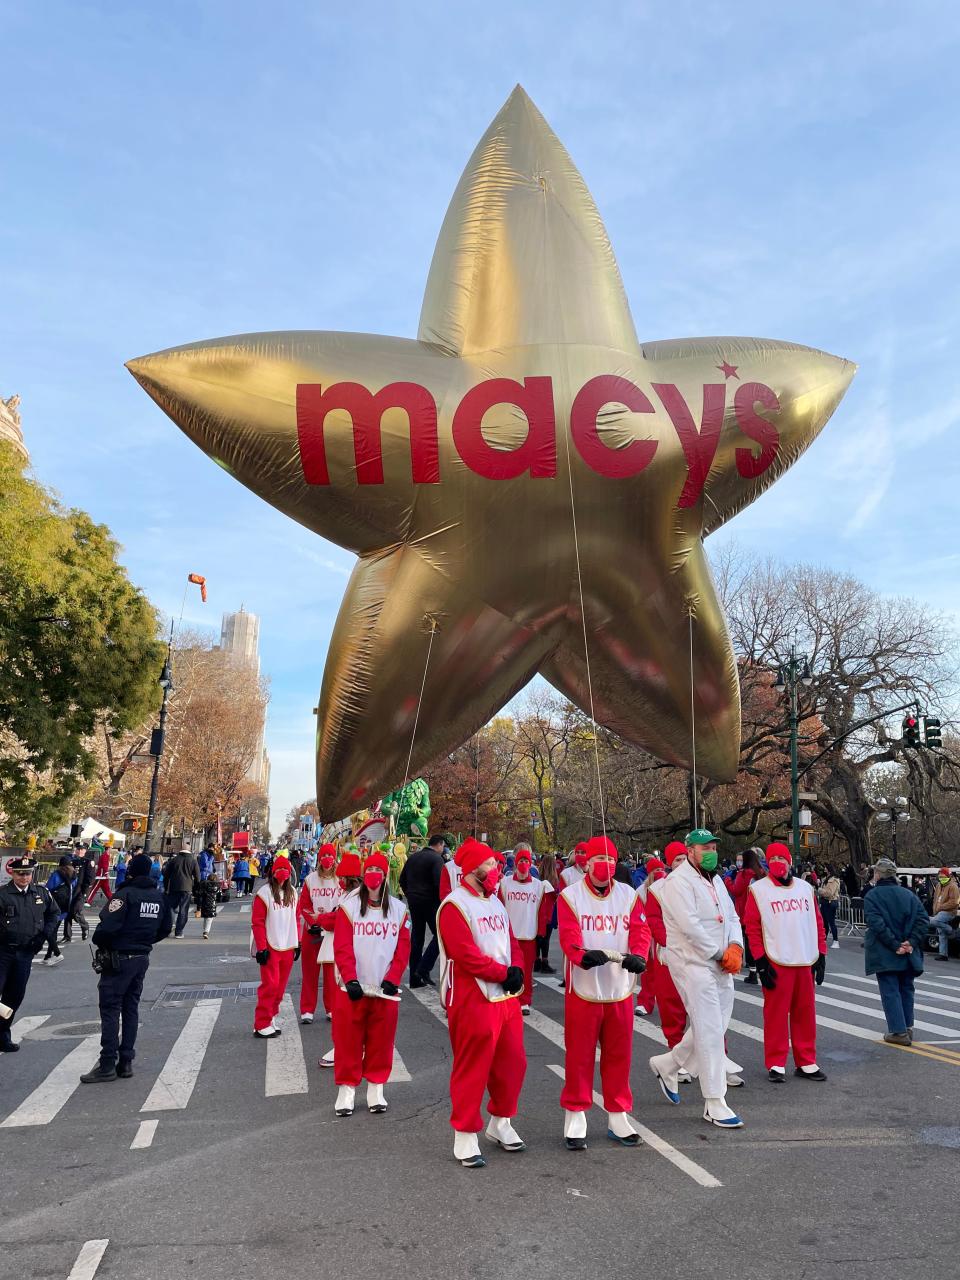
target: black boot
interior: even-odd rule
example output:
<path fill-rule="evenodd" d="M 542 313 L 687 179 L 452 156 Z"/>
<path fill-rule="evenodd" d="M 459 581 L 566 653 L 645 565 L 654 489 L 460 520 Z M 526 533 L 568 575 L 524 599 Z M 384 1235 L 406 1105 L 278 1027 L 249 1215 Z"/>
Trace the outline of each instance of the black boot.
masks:
<path fill-rule="evenodd" d="M 99 1061 L 96 1066 L 88 1073 L 81 1075 L 80 1079 L 82 1083 L 97 1083 L 115 1080 L 117 1077 L 117 1069 L 112 1065 L 107 1065 Z"/>
<path fill-rule="evenodd" d="M 14 1042 L 8 1035 L 0 1039 L 0 1053 L 11 1053 L 19 1051 L 20 1047 L 19 1042 Z"/>
<path fill-rule="evenodd" d="M 131 1078 L 133 1074 L 131 1061 L 120 1059 L 117 1064 L 116 1073 L 117 1078 Z"/>
<path fill-rule="evenodd" d="M 758 985 L 758 977 L 756 969 L 750 969 L 744 981 L 744 985 Z"/>
<path fill-rule="evenodd" d="M 533 966 L 533 973 L 539 973 L 543 972 L 542 964 L 543 964 L 542 960 L 539 957 L 535 959 Z"/>
<path fill-rule="evenodd" d="M 541 972 L 545 974 L 554 974 L 558 971 L 554 967 L 550 965 L 548 960 L 543 960 L 542 962 Z"/>

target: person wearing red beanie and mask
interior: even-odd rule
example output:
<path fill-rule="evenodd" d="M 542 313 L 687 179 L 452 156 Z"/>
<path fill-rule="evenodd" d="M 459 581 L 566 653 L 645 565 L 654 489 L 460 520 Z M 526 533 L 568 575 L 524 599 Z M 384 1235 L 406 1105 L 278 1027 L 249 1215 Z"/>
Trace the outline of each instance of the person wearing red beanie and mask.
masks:
<path fill-rule="evenodd" d="M 560 873 L 561 889 L 566 888 L 582 879 L 585 873 L 587 850 L 587 842 L 581 841 L 575 846 L 572 863 L 564 868 Z"/>
<path fill-rule="evenodd" d="M 686 1009 L 673 981 L 666 960 L 667 937 L 657 885 L 662 884 L 671 870 L 686 860 L 686 847 L 682 842 L 674 841 L 667 844 L 664 851 L 663 871 L 648 876 L 648 890 L 645 902 L 645 911 L 652 938 L 647 970 L 644 975 L 652 974 L 652 986 L 662 1031 L 668 1047 L 672 1049 L 681 1040 L 687 1024 Z M 678 1073 L 681 1082 L 688 1082 L 693 1078 L 687 1071 Z"/>
<path fill-rule="evenodd" d="M 336 882 L 340 892 L 339 904 L 344 897 L 360 887 L 362 870 L 359 856 L 350 850 L 342 853 L 336 866 Z M 332 911 L 318 914 L 316 918 L 326 938 L 330 938 L 332 942 L 338 911 L 336 906 Z M 339 1001 L 337 995 L 335 965 L 331 984 L 332 1004 L 329 1014 L 330 1020 L 335 1023 Z M 318 1059 L 318 1066 L 330 1069 L 334 1068 L 335 1051 L 332 1047 Z M 324 978 L 326 995 L 326 972 Z"/>
<path fill-rule="evenodd" d="M 523 986 L 523 958 L 504 905 L 497 896 L 500 861 L 488 845 L 468 837 L 455 856 L 462 876 L 458 885 L 442 902 L 437 916 L 441 964 L 441 996 L 446 1006 L 453 1058 L 450 1082 L 454 1156 L 464 1167 L 477 1168 L 485 1166 L 477 1136 L 482 1127 L 481 1107 L 484 1094 L 489 1089 L 487 1137 L 509 1152 L 524 1151 L 525 1145 L 510 1122 L 515 1117 L 526 1068 L 522 1018 L 517 997 Z"/>
<path fill-rule="evenodd" d="M 725 1052 L 725 1035 L 734 1004 L 734 974 L 739 973 L 743 958 L 743 934 L 732 899 L 716 870 L 718 859 L 715 836 L 700 827 L 686 836 L 686 858 L 677 861 L 666 880 L 653 887 L 662 908 L 666 941 L 665 958 L 674 983 L 687 1011 L 688 1024 L 680 1041 L 666 1053 L 652 1057 L 649 1064 L 667 1101 L 680 1105 L 678 1082 L 681 1071 L 698 1075 L 704 1102 L 703 1119 L 721 1128 L 741 1128 L 744 1122 L 725 1102 L 728 1084 L 741 1084 Z"/>
<path fill-rule="evenodd" d="M 534 879 L 531 874 L 532 852 L 529 847 L 520 845 L 515 852 L 515 871 L 501 880 L 498 893 L 506 908 L 513 933 L 519 944 L 523 959 L 524 983 L 521 999 L 521 1011 L 524 1016 L 529 1014 L 532 1002 L 533 970 L 536 953 L 537 937 L 545 933 L 553 910 L 554 894 L 553 886 L 541 879 Z"/>
<path fill-rule="evenodd" d="M 323 974 L 323 1004 L 327 1019 L 332 1020 L 335 985 L 332 929 L 324 930 L 319 917 L 334 912 L 343 896 L 336 873 L 336 850 L 334 844 L 323 844 L 318 851 L 316 869 L 305 878 L 298 901 L 302 937 L 301 968 L 300 1017 L 301 1023 L 312 1023 L 317 1006 L 320 975 Z"/>
<path fill-rule="evenodd" d="M 363 866 L 361 888 L 346 895 L 337 910 L 334 931 L 334 952 L 338 986 L 336 1015 L 333 1024 L 335 1081 L 340 1086 L 334 1110 L 338 1116 L 349 1116 L 354 1110 L 355 1091 L 364 1076 L 368 1082 L 366 1105 L 374 1115 L 387 1111 L 383 1088 L 391 1073 L 399 1007 L 399 988 L 410 954 L 410 924 L 406 904 L 390 895 L 387 881 L 389 862 L 380 851 L 369 854 Z"/>
<path fill-rule="evenodd" d="M 596 836 L 587 843 L 584 877 L 561 892 L 558 904 L 558 924 L 561 948 L 566 959 L 565 1038 L 565 1076 L 559 1104 L 565 1112 L 564 1137 L 568 1150 L 586 1148 L 587 1112 L 592 1105 L 595 1056 L 599 1044 L 602 1099 L 608 1114 L 608 1137 L 625 1146 L 639 1146 L 640 1138 L 629 1117 L 633 1102 L 629 1079 L 633 1034 L 633 998 L 638 976 L 643 972 L 651 937 L 638 892 L 630 885 L 614 880 L 618 852 L 608 837 Z"/>
<path fill-rule="evenodd" d="M 826 934 L 812 885 L 792 875 L 792 856 L 786 844 L 772 843 L 766 849 L 768 874 L 751 882 L 742 919 L 763 991 L 764 1056 L 769 1079 L 776 1084 L 784 1081 L 788 1051 L 792 1042 L 796 1076 L 809 1081 L 822 1082 L 827 1078 L 816 1062 L 816 1019 L 814 983 L 823 984 L 826 959 Z"/>
<path fill-rule="evenodd" d="M 292 868 L 285 852 L 280 852 L 274 859 L 268 879 L 255 894 L 251 915 L 251 952 L 260 967 L 260 981 L 254 1018 L 254 1034 L 261 1038 L 272 1038 L 282 1033 L 275 1021 L 294 961 L 300 954 L 297 896 L 291 881 Z"/>

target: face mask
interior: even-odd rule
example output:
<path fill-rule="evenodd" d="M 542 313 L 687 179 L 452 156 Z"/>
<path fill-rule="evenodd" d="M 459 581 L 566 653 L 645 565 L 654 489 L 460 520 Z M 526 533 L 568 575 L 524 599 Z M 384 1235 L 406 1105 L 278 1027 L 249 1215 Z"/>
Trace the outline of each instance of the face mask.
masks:
<path fill-rule="evenodd" d="M 518 860 L 516 864 L 516 870 L 517 874 L 521 879 L 525 879 L 529 874 L 531 867 L 531 863 L 525 859 L 523 860 Z"/>
<path fill-rule="evenodd" d="M 940 876 L 938 878 L 940 885 L 945 885 L 949 883 L 949 877 Z"/>
<path fill-rule="evenodd" d="M 613 877 L 615 870 L 615 864 L 609 860 L 602 860 L 594 863 L 590 871 L 590 875 L 593 880 L 600 884 L 606 884 L 610 882 Z"/>
<path fill-rule="evenodd" d="M 718 854 L 716 850 L 708 850 L 703 853 L 701 861 L 701 868 L 706 871 L 711 872 L 715 870 L 718 864 Z"/>
<path fill-rule="evenodd" d="M 384 881 L 384 873 L 378 869 L 372 869 L 365 872 L 363 878 L 365 886 L 372 892 L 375 893 L 379 890 Z"/>
<path fill-rule="evenodd" d="M 320 865 L 322 869 L 329 871 L 335 866 L 335 858 L 327 856 L 320 858 Z"/>
<path fill-rule="evenodd" d="M 495 867 L 487 872 L 485 876 L 476 878 L 487 896 L 491 896 L 496 890 L 499 883 L 500 875 L 499 869 Z"/>
<path fill-rule="evenodd" d="M 290 878 L 291 873 L 290 868 L 283 866 L 273 868 L 272 876 L 275 881 L 282 884 Z"/>
<path fill-rule="evenodd" d="M 736 858 L 736 867 L 741 870 L 743 866 L 743 862 L 742 858 Z"/>

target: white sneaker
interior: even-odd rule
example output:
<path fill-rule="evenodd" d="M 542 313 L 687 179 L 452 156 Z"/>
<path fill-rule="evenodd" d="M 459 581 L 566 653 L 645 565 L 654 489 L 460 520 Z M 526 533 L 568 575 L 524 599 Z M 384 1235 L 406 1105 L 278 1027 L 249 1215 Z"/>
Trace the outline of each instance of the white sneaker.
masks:
<path fill-rule="evenodd" d="M 271 1024 L 264 1029 L 254 1029 L 254 1035 L 259 1038 L 266 1038 L 271 1039 L 281 1034 L 281 1030 Z"/>
<path fill-rule="evenodd" d="M 504 1151 L 519 1152 L 526 1149 L 526 1145 L 513 1127 L 510 1118 L 506 1117 L 491 1116 L 486 1131 L 486 1136 L 490 1139 L 497 1142 Z"/>
<path fill-rule="evenodd" d="M 608 1113 L 608 1138 L 617 1142 L 621 1145 L 633 1147 L 640 1145 L 641 1141 L 640 1137 L 634 1126 L 628 1113 Z"/>
<path fill-rule="evenodd" d="M 335 1114 L 339 1117 L 344 1117 L 352 1115 L 354 1110 L 355 1092 L 355 1087 L 346 1085 L 342 1085 L 339 1089 L 335 1105 Z"/>
<path fill-rule="evenodd" d="M 318 1065 L 322 1068 L 333 1068 L 335 1064 L 335 1050 L 332 1048 L 318 1059 Z"/>
<path fill-rule="evenodd" d="M 47 967 L 54 967 L 62 962 L 64 957 L 61 955 L 52 956 L 46 960 Z"/>
<path fill-rule="evenodd" d="M 726 1083 L 728 1088 L 736 1088 L 744 1086 L 744 1079 L 739 1074 L 730 1074 L 726 1076 Z"/>
<path fill-rule="evenodd" d="M 486 1161 L 481 1153 L 477 1133 L 454 1132 L 454 1158 L 459 1161 L 462 1166 L 468 1168 L 480 1168 L 485 1167 Z"/>
<path fill-rule="evenodd" d="M 831 945 L 831 949 L 840 949 L 840 945 L 839 941 L 834 941 Z"/>
<path fill-rule="evenodd" d="M 728 1106 L 723 1098 L 707 1098 L 705 1104 L 703 1119 L 721 1128 L 738 1128 L 743 1127 L 743 1120 Z"/>
<path fill-rule="evenodd" d="M 667 1101 L 674 1105 L 680 1105 L 681 1099 L 678 1091 L 679 1083 L 677 1075 L 672 1071 L 672 1065 L 669 1061 L 669 1055 L 660 1055 L 649 1058 L 649 1065 L 651 1070 L 657 1078 L 660 1089 Z"/>
<path fill-rule="evenodd" d="M 325 1012 L 325 1017 L 326 1021 L 331 1022 L 332 1020 L 332 1014 L 328 1012 L 326 1014 Z"/>
<path fill-rule="evenodd" d="M 313 1023 L 314 1019 L 314 1013 L 302 1013 L 300 1016 L 300 1020 L 301 1024 L 309 1024 Z"/>
<path fill-rule="evenodd" d="M 368 1081 L 366 1100 L 368 1110 L 374 1114 L 381 1114 L 387 1111 L 388 1105 L 384 1096 L 384 1087 L 382 1083 L 376 1084 Z"/>
<path fill-rule="evenodd" d="M 680 1070 L 677 1074 L 677 1078 L 678 1084 L 688 1084 L 692 1082 L 694 1078 L 688 1071 Z"/>
<path fill-rule="evenodd" d="M 586 1148 L 587 1122 L 585 1111 L 565 1111 L 564 1126 L 563 1134 L 567 1148 L 571 1150 L 581 1150 Z"/>

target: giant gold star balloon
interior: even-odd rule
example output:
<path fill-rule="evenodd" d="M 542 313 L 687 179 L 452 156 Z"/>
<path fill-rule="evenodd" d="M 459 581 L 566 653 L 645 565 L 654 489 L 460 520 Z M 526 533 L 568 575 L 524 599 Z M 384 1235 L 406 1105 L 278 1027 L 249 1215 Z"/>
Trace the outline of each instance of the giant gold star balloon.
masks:
<path fill-rule="evenodd" d="M 722 780 L 736 774 L 740 734 L 737 665 L 703 552 L 703 538 L 763 492 L 812 442 L 838 404 L 856 368 L 845 360 L 790 343 L 733 337 L 639 343 L 612 248 L 593 200 L 567 152 L 519 86 L 483 135 L 453 195 L 430 267 L 417 340 L 329 331 L 258 333 L 192 343 L 129 362 L 134 377 L 196 444 L 261 497 L 309 528 L 359 555 L 329 648 L 318 714 L 317 796 L 324 818 L 340 817 L 377 797 L 466 740 L 538 672 L 603 725 L 670 762 L 689 765 L 695 728 L 697 771 Z"/>

